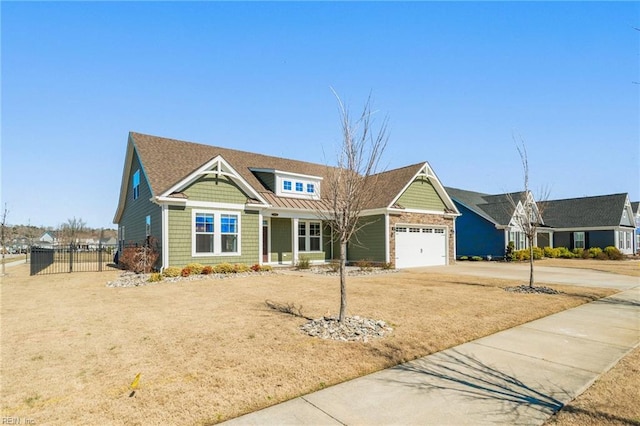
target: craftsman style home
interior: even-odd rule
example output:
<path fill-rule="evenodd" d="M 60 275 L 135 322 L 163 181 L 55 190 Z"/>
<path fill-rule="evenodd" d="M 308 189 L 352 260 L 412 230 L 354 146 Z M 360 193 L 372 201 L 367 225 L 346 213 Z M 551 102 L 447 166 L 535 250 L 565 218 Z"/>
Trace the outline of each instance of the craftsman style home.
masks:
<path fill-rule="evenodd" d="M 458 256 L 474 256 L 489 257 L 496 259 L 503 258 L 505 254 L 505 247 L 512 241 L 516 250 L 527 248 L 528 244 L 525 232 L 519 225 L 515 215 L 522 213 L 524 202 L 534 203 L 532 192 L 522 192 L 498 194 L 494 195 L 447 187 L 447 192 L 462 215 L 456 222 L 456 251 Z M 541 246 L 552 246 L 553 232 L 547 225 L 535 207 L 533 220 L 538 224 L 534 245 Z"/>
<path fill-rule="evenodd" d="M 554 245 L 558 247 L 562 246 L 570 249 L 579 248 L 587 249 L 593 247 L 604 248 L 608 246 L 613 246 L 617 248 L 624 254 L 630 255 L 634 253 L 634 235 L 636 226 L 632 206 L 626 193 L 567 199 L 549 201 L 545 202 L 544 217 L 545 223 L 554 228 Z"/>
<path fill-rule="evenodd" d="M 251 264 L 294 265 L 303 257 L 313 262 L 323 262 L 338 258 L 338 244 L 332 236 L 332 231 L 322 219 L 327 205 L 323 197 L 329 166 L 135 133 L 129 133 L 118 205 L 114 220 L 118 227 L 119 246 L 156 241 L 161 255 L 157 267 L 182 266 L 192 262 L 211 265 L 225 262 Z M 361 213 L 365 225 L 347 248 L 347 257 L 350 262 L 361 260 L 393 264 L 399 268 L 447 264 L 455 259 L 454 229 L 458 211 L 429 164 L 421 163 L 380 173 L 376 180 L 379 197 Z"/>

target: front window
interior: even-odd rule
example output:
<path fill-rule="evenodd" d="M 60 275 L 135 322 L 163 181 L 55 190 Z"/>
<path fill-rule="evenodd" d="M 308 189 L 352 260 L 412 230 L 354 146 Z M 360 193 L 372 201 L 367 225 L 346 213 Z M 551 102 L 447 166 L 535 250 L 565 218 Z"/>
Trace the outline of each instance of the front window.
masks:
<path fill-rule="evenodd" d="M 225 214 L 221 214 L 221 251 L 225 253 L 233 253 L 237 252 L 238 229 L 237 225 L 238 219 L 238 215 Z"/>
<path fill-rule="evenodd" d="M 207 253 L 214 254 L 214 215 L 212 214 L 199 213 L 195 215 L 195 253 Z"/>
<path fill-rule="evenodd" d="M 301 221 L 298 224 L 298 251 L 321 251 L 321 222 Z"/>
<path fill-rule="evenodd" d="M 574 248 L 580 248 L 584 249 L 585 247 L 585 233 L 583 232 L 574 232 Z"/>

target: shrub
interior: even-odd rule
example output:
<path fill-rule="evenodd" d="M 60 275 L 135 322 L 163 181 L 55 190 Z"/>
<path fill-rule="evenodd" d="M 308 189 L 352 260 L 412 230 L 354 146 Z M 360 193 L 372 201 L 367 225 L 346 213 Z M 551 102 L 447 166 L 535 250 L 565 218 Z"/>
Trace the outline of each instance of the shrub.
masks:
<path fill-rule="evenodd" d="M 512 256 L 514 260 L 520 261 L 529 260 L 530 258 L 530 253 L 529 249 L 524 249 L 520 250 L 514 251 Z"/>
<path fill-rule="evenodd" d="M 237 264 L 233 265 L 233 273 L 242 273 L 247 272 L 251 270 L 249 266 L 245 264 Z"/>
<path fill-rule="evenodd" d="M 226 263 L 221 263 L 215 266 L 214 269 L 215 273 L 226 274 L 233 273 L 234 271 L 234 266 L 230 264 L 225 262 Z"/>
<path fill-rule="evenodd" d="M 180 274 L 183 277 L 187 277 L 191 275 L 192 272 L 191 268 L 187 267 L 183 267 Z"/>
<path fill-rule="evenodd" d="M 560 247 L 558 248 L 559 254 L 558 252 L 558 257 L 563 258 L 570 259 L 575 257 L 575 255 L 569 250 L 565 247 Z"/>
<path fill-rule="evenodd" d="M 538 247 L 533 247 L 533 254 L 534 260 L 539 260 L 543 258 L 544 256 L 544 252 L 542 248 Z"/>
<path fill-rule="evenodd" d="M 603 252 L 603 250 L 601 248 L 597 247 L 592 247 L 588 249 L 589 257 L 594 258 L 599 258 L 600 254 L 604 253 Z"/>
<path fill-rule="evenodd" d="M 255 272 L 263 272 L 272 271 L 272 267 L 269 265 L 267 265 L 253 264 L 250 269 Z"/>
<path fill-rule="evenodd" d="M 201 274 L 204 267 L 202 264 L 198 263 L 189 263 L 189 264 L 185 266 L 190 269 L 192 274 L 198 275 Z"/>
<path fill-rule="evenodd" d="M 472 256 L 471 260 L 476 261 L 481 261 L 484 259 L 480 256 Z"/>
<path fill-rule="evenodd" d="M 507 246 L 505 252 L 505 259 L 506 261 L 510 261 L 514 260 L 513 251 L 514 253 L 515 246 L 513 241 L 510 241 Z"/>
<path fill-rule="evenodd" d="M 360 260 L 355 263 L 355 267 L 356 265 L 360 270 L 361 271 L 370 271 L 372 270 L 374 265 L 373 264 L 371 261 L 367 260 Z"/>
<path fill-rule="evenodd" d="M 151 272 L 159 257 L 159 252 L 149 245 L 146 245 L 138 247 L 125 247 L 123 251 L 118 258 L 118 262 L 121 267 L 126 270 L 132 271 L 136 273 L 146 273 Z"/>
<path fill-rule="evenodd" d="M 572 251 L 575 256 L 578 257 L 584 258 L 585 256 L 585 252 L 583 248 L 574 248 Z M 588 252 L 586 256 L 588 257 Z"/>
<path fill-rule="evenodd" d="M 332 272 L 338 272 L 340 268 L 340 262 L 338 261 L 333 260 L 329 263 L 329 267 Z"/>
<path fill-rule="evenodd" d="M 213 267 L 209 265 L 203 267 L 201 273 L 204 275 L 208 275 L 213 273 Z"/>
<path fill-rule="evenodd" d="M 176 277 L 180 276 L 181 272 L 181 268 L 173 266 L 172 266 L 165 268 L 162 273 L 164 277 Z"/>
<path fill-rule="evenodd" d="M 625 257 L 624 256 L 620 250 L 613 246 L 609 246 L 605 247 L 604 252 L 610 260 L 621 260 Z"/>
<path fill-rule="evenodd" d="M 389 270 L 394 268 L 394 267 L 393 263 L 389 262 L 385 262 L 381 264 L 381 268 L 384 270 Z"/>
<path fill-rule="evenodd" d="M 163 275 L 160 273 L 155 273 L 151 274 L 148 280 L 148 282 L 159 282 L 163 280 Z"/>
<path fill-rule="evenodd" d="M 461 256 L 460 255 L 459 260 L 464 261 L 469 260 L 469 257 L 467 256 Z"/>
<path fill-rule="evenodd" d="M 310 260 L 308 257 L 302 256 L 301 256 L 298 261 L 296 265 L 296 268 L 299 269 L 309 269 L 310 267 Z"/>
<path fill-rule="evenodd" d="M 548 247 L 544 247 L 543 251 L 544 257 L 551 258 L 557 258 L 560 256 L 560 252 L 559 248 L 553 248 L 546 246 Z"/>

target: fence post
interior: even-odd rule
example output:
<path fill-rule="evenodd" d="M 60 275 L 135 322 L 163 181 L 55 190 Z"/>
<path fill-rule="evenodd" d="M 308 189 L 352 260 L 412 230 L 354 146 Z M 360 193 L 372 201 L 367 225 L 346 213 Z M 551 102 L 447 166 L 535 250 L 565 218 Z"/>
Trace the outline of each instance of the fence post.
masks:
<path fill-rule="evenodd" d="M 102 243 L 99 243 L 98 250 L 98 271 L 101 272 L 102 272 L 103 268 L 102 264 L 103 262 L 103 248 Z"/>
<path fill-rule="evenodd" d="M 70 273 L 73 272 L 73 251 L 74 246 L 72 242 L 69 246 L 69 271 Z"/>

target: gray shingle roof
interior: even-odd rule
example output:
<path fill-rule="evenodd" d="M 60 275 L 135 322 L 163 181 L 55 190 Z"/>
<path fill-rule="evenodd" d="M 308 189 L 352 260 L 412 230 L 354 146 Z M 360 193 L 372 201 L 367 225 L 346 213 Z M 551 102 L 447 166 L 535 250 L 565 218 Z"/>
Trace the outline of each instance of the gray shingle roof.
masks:
<path fill-rule="evenodd" d="M 608 227 L 620 225 L 622 216 L 627 198 L 627 193 L 616 194 L 547 201 L 544 204 L 543 215 L 546 225 L 556 228 Z"/>
<path fill-rule="evenodd" d="M 468 208 L 487 220 L 497 225 L 508 225 L 514 213 L 514 206 L 511 200 L 517 202 L 522 200 L 526 197 L 526 192 L 518 192 L 492 195 L 488 194 L 448 187 L 444 187 L 452 199 Z"/>

